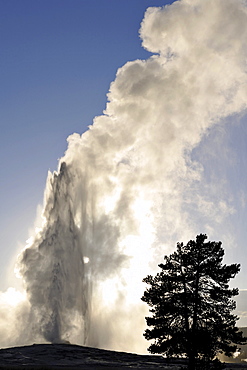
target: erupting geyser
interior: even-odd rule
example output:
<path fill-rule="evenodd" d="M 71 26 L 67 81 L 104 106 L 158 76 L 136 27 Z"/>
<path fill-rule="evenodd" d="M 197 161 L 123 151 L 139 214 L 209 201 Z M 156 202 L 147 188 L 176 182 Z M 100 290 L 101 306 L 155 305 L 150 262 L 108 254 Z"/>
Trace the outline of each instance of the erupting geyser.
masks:
<path fill-rule="evenodd" d="M 155 54 L 148 59 L 129 62 L 118 70 L 116 78 L 110 87 L 109 100 L 103 115 L 95 118 L 93 125 L 82 136 L 75 134 L 68 138 L 68 148 L 59 165 L 58 172 L 48 174 L 43 213 L 43 226 L 19 257 L 19 270 L 24 280 L 30 307 L 28 317 L 30 341 L 45 339 L 52 342 L 67 340 L 74 342 L 114 349 L 144 351 L 146 344 L 142 338 L 146 307 L 139 301 L 143 291 L 142 280 L 166 251 L 168 246 L 174 246 L 176 241 L 194 237 L 198 231 L 207 232 L 210 228 L 210 238 L 216 222 L 222 222 L 230 211 L 229 204 L 223 193 L 217 195 L 214 206 L 222 217 L 210 219 L 210 190 L 206 199 L 200 182 L 203 177 L 203 168 L 199 161 L 191 158 L 192 150 L 198 146 L 203 136 L 218 123 L 224 124 L 225 117 L 242 112 L 247 108 L 247 78 L 246 71 L 247 49 L 247 4 L 241 0 L 181 0 L 162 8 L 149 8 L 142 23 L 140 33 L 144 47 Z M 197 227 L 202 212 L 205 223 Z"/>
<path fill-rule="evenodd" d="M 31 292 L 30 300 L 35 322 L 46 340 L 52 342 L 61 342 L 63 334 L 73 326 L 73 322 L 79 313 L 82 321 L 80 326 L 83 334 L 83 324 L 87 324 L 86 316 L 88 313 L 88 306 L 90 302 L 88 287 L 88 279 L 83 258 L 84 252 L 85 241 L 80 239 L 79 228 L 75 223 L 75 205 L 70 196 L 71 191 L 70 184 L 73 188 L 73 176 L 67 168 L 64 162 L 60 166 L 59 173 L 49 176 L 47 183 L 47 197 L 44 212 L 44 216 L 46 221 L 42 231 L 42 236 L 38 234 L 32 244 L 32 248 L 27 248 L 23 253 L 22 260 L 26 265 L 22 264 L 22 268 L 27 265 L 29 268 L 22 271 L 24 277 L 27 285 L 27 290 Z M 84 330 L 86 333 L 86 326 Z"/>

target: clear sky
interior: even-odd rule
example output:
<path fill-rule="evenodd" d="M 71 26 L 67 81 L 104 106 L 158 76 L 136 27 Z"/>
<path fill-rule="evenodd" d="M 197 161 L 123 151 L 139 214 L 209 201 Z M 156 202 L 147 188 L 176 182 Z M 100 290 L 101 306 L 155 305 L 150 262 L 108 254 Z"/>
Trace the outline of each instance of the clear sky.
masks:
<path fill-rule="evenodd" d="M 130 63 L 122 69 L 112 90 L 112 101 L 108 113 L 114 113 L 121 124 L 122 111 L 114 102 L 123 100 L 126 116 L 131 115 L 125 130 L 130 129 L 132 105 L 128 106 L 128 93 L 138 101 L 150 94 L 144 105 L 148 115 L 153 109 L 154 118 L 146 132 L 142 112 L 134 112 L 136 131 L 141 132 L 148 151 L 140 153 L 155 158 L 147 167 L 151 173 L 159 172 L 158 162 L 162 162 L 159 177 L 163 170 L 166 187 L 164 191 L 159 184 L 157 189 L 164 192 L 162 200 L 156 200 L 158 225 L 156 232 L 161 244 L 166 245 L 166 237 L 172 227 L 181 236 L 191 235 L 192 231 L 207 233 L 210 240 L 222 240 L 226 249 L 226 263 L 241 263 L 242 269 L 234 284 L 242 290 L 239 308 L 243 314 L 242 325 L 247 325 L 247 305 L 245 301 L 246 290 L 247 256 L 245 242 L 247 238 L 246 219 L 247 213 L 246 180 L 247 133 L 246 118 L 246 75 L 240 67 L 245 64 L 247 31 L 246 21 L 233 0 L 195 0 L 177 2 L 181 4 L 203 3 L 202 22 L 198 21 L 198 14 L 191 22 L 191 14 L 181 5 L 168 15 L 164 26 L 158 13 L 155 25 L 151 26 L 148 19 L 143 35 L 146 48 L 157 54 L 162 49 L 164 40 L 174 46 L 175 53 L 168 49 L 159 62 L 162 69 L 167 62 L 167 78 L 155 64 L 155 57 L 146 63 L 134 63 L 132 73 Z M 141 46 L 139 35 L 140 24 L 148 7 L 172 4 L 173 0 L 0 0 L 0 119 L 1 131 L 0 244 L 0 290 L 4 291 L 13 283 L 11 274 L 17 254 L 25 244 L 34 225 L 38 205 L 42 203 L 48 169 L 54 172 L 67 147 L 66 137 L 74 133 L 82 134 L 93 121 L 94 117 L 102 114 L 107 102 L 106 95 L 118 69 L 129 61 L 146 60 L 153 54 Z M 100 120 L 90 137 L 98 143 L 97 130 L 101 125 Z M 203 21 L 207 31 L 198 32 Z M 128 164 L 128 158 L 122 157 L 120 164 Z M 166 27 L 168 42 L 164 31 L 160 41 L 162 27 Z M 213 126 L 218 117 L 222 117 L 220 125 Z M 122 74 L 127 76 L 126 84 L 121 80 Z M 169 177 L 169 168 L 173 168 L 173 178 Z M 138 215 L 138 210 L 133 196 L 132 202 Z M 144 194 L 147 175 L 143 176 Z M 185 224 L 187 229 L 185 233 L 180 232 Z M 156 154 L 156 146 L 162 142 Z M 133 79 L 134 90 L 130 88 Z M 142 75 L 139 68 L 145 69 Z M 139 149 L 138 139 L 135 148 Z M 178 166 L 177 174 L 173 167 Z M 183 149 L 179 152 L 180 143 Z"/>
<path fill-rule="evenodd" d="M 47 171 L 57 169 L 58 158 L 63 155 L 67 146 L 66 137 L 73 132 L 83 133 L 92 122 L 95 116 L 101 114 L 105 106 L 110 83 L 114 80 L 117 69 L 130 60 L 147 58 L 150 54 L 142 48 L 138 33 L 145 10 L 149 6 L 160 6 L 169 2 L 158 0 L 89 0 L 35 0 L 0 0 L 0 43 L 1 47 L 0 62 L 0 106 L 1 143 L 0 150 L 1 159 L 0 217 L 1 241 L 0 245 L 1 279 L 0 286 L 7 287 L 4 281 L 6 270 L 20 242 L 23 245 L 28 237 L 28 229 L 33 226 L 37 205 L 42 203 Z"/>

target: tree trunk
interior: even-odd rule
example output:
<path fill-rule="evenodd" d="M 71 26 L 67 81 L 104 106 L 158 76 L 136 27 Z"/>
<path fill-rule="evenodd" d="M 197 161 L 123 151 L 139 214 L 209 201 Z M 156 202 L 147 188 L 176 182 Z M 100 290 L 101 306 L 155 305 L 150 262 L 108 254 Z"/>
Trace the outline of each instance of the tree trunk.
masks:
<path fill-rule="evenodd" d="M 192 353 L 189 357 L 189 359 L 188 370 L 195 370 L 196 368 L 196 363 L 194 354 Z"/>
<path fill-rule="evenodd" d="M 193 316 L 191 338 L 191 345 L 194 358 L 196 358 L 198 354 L 197 351 L 197 328 L 198 316 L 199 296 L 199 290 L 200 270 L 200 249 L 198 250 L 197 261 L 197 267 L 195 281 L 194 301 Z"/>
<path fill-rule="evenodd" d="M 192 341 L 193 339 L 189 324 L 188 304 L 187 303 L 187 292 L 186 281 L 182 271 L 182 268 L 181 270 L 182 275 L 183 279 L 184 297 L 184 312 L 185 326 L 186 332 L 187 346 L 186 344 L 187 349 L 187 353 L 189 360 L 189 364 L 188 369 L 191 370 L 195 370 L 195 355 L 194 346 L 192 345 Z"/>

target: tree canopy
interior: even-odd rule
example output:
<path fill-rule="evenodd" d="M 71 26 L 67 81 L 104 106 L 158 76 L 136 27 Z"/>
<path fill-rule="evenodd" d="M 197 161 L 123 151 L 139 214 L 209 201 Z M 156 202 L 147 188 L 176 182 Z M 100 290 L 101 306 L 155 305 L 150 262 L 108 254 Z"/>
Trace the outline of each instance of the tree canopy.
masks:
<path fill-rule="evenodd" d="M 229 282 L 240 270 L 240 264 L 223 265 L 224 251 L 220 242 L 214 242 L 206 241 L 207 235 L 199 234 L 195 240 L 190 240 L 187 244 L 177 243 L 177 250 L 169 256 L 164 256 L 164 263 L 159 264 L 161 271 L 154 276 L 149 275 L 143 280 L 148 286 L 141 299 L 150 306 L 151 317 L 146 317 L 147 326 L 151 328 L 145 330 L 144 337 L 148 340 L 155 340 L 148 349 L 152 353 L 161 353 L 169 357 L 185 357 L 189 359 L 189 369 L 209 369 L 211 361 L 221 352 L 230 357 L 237 349 L 237 344 L 245 344 L 245 339 L 236 326 L 237 316 L 232 313 L 236 306 L 235 301 L 231 298 L 238 294 L 238 289 L 229 289 Z"/>

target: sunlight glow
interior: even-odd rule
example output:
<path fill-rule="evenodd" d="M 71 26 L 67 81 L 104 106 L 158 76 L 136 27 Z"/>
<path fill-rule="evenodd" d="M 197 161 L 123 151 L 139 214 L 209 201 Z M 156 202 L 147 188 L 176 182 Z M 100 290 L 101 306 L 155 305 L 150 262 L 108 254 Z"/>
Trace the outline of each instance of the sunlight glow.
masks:
<path fill-rule="evenodd" d="M 108 279 L 101 283 L 99 287 L 103 301 L 103 303 L 107 306 L 109 306 L 116 302 L 116 301 L 118 298 L 120 290 L 118 284 L 118 282 L 116 278 L 114 279 Z"/>
<path fill-rule="evenodd" d="M 105 210 L 106 214 L 108 214 L 113 211 L 119 199 L 122 189 L 122 187 L 117 184 L 116 183 L 116 187 L 114 190 L 110 195 L 110 196 L 104 198 L 103 202 L 103 206 Z"/>
<path fill-rule="evenodd" d="M 1 305 L 5 305 L 16 306 L 26 299 L 26 295 L 12 287 L 9 287 L 6 292 L 0 294 L 0 303 Z"/>

